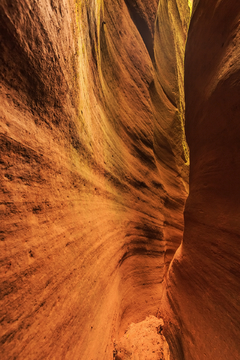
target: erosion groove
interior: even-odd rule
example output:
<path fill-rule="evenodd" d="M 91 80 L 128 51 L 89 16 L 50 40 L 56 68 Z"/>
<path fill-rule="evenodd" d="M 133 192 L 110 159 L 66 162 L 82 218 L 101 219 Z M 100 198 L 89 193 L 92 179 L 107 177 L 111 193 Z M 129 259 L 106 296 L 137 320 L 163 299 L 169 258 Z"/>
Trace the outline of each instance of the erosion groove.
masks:
<path fill-rule="evenodd" d="M 4 360 L 64 359 L 69 360 L 129 360 L 134 358 L 153 360 L 235 360 L 240 358 L 239 340 L 239 251 L 237 246 L 240 234 L 238 215 L 239 151 L 238 130 L 239 108 L 238 104 L 239 84 L 239 5 L 237 0 L 222 1 L 190 0 L 39 0 L 1 0 L 0 7 L 0 159 L 1 174 L 0 223 L 0 357 Z"/>

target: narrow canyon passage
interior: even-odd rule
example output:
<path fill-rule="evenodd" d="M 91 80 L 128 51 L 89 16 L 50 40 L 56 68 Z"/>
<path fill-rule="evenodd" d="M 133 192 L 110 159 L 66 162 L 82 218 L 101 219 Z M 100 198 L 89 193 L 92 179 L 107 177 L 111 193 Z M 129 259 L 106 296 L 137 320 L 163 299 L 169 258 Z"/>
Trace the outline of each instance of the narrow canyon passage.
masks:
<path fill-rule="evenodd" d="M 130 337 L 134 342 L 132 348 L 137 349 L 142 336 L 148 343 L 167 340 L 171 353 L 163 346 L 161 351 L 153 348 L 150 356 L 142 350 L 142 359 L 199 360 L 240 360 L 240 322 L 239 241 L 240 232 L 238 203 L 239 163 L 239 21 L 240 5 L 237 0 L 193 0 L 120 0 L 0 0 L 0 139 L 1 143 L 0 258 L 1 263 L 0 282 L 0 358 L 4 360 L 68 359 L 73 360 L 119 360 L 134 359 L 134 353 L 120 354 L 120 346 L 127 351 Z M 185 133 L 185 101 L 186 105 L 186 142 Z"/>

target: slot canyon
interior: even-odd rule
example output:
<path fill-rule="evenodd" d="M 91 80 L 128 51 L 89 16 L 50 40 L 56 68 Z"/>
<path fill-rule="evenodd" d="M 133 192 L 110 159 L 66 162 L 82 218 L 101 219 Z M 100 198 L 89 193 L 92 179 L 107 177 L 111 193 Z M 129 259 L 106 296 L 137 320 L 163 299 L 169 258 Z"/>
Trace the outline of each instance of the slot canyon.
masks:
<path fill-rule="evenodd" d="M 238 0 L 96 0 L 0 0 L 0 158 L 1 174 L 0 223 L 0 359 L 8 360 L 240 360 L 240 4 Z"/>

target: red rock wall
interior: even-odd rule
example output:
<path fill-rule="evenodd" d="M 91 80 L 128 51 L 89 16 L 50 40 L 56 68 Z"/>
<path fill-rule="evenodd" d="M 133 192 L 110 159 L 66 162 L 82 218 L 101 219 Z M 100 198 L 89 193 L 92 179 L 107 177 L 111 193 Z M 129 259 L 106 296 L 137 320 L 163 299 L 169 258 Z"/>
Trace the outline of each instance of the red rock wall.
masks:
<path fill-rule="evenodd" d="M 112 339 L 123 333 L 130 322 L 143 320 L 147 314 L 156 314 L 160 305 L 165 266 L 170 260 L 181 239 L 182 229 L 182 210 L 186 193 L 180 177 L 179 160 L 174 160 L 177 147 L 171 152 L 164 151 L 161 156 L 160 119 L 152 109 L 152 96 L 159 96 L 158 91 L 149 93 L 156 75 L 153 69 L 153 31 L 158 1 L 88 1 L 44 0 L 40 1 L 28 0 L 17 1 L 2 0 L 0 5 L 1 149 L 1 239 L 0 243 L 1 271 L 1 359 L 112 359 Z M 171 244 L 166 236 L 166 213 L 172 216 L 170 231 L 176 232 L 175 240 Z M 171 148 L 176 141 L 167 135 Z M 166 177 L 165 170 L 167 161 L 171 164 Z M 167 248 L 172 249 L 164 261 Z M 170 110 L 175 112 L 180 101 Z"/>
<path fill-rule="evenodd" d="M 154 81 L 151 85 L 150 92 L 153 105 L 155 119 L 154 122 L 154 151 L 157 163 L 160 178 L 166 192 L 164 212 L 164 238 L 167 244 L 167 250 L 165 256 L 166 269 L 182 239 L 183 224 L 182 217 L 182 213 L 188 189 L 188 177 L 189 161 L 188 146 L 186 143 L 184 128 L 185 124 L 184 75 L 184 57 L 185 45 L 189 21 L 189 9 L 187 1 L 161 0 L 159 3 L 155 29 L 154 43 L 155 63 Z"/>
<path fill-rule="evenodd" d="M 240 310 L 239 296 L 240 292 L 239 271 L 240 256 L 239 245 L 240 233 L 239 210 L 239 178 L 240 174 L 239 149 L 239 118 L 240 114 L 239 97 L 239 69 L 240 29 L 239 25 L 240 3 L 234 0 L 226 1 L 209 1 L 201 0 L 195 2 L 193 16 L 190 27 L 186 50 L 185 71 L 186 113 L 186 133 L 190 151 L 190 190 L 185 209 L 185 226 L 183 243 L 176 255 L 169 272 L 167 296 L 174 313 L 170 321 L 176 316 L 178 323 L 169 325 L 168 339 L 171 344 L 174 359 L 199 360 L 221 360 L 226 359 L 235 360 L 240 358 L 240 320 L 239 316 Z"/>

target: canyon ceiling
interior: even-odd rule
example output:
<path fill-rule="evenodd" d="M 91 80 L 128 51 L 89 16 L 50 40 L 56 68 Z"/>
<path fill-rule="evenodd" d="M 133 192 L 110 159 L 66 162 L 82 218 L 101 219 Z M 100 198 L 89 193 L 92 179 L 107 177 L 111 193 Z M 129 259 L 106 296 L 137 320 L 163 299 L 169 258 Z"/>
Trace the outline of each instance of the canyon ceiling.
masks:
<path fill-rule="evenodd" d="M 0 211 L 0 357 L 4 360 L 66 359 L 71 360 L 109 360 L 114 358 L 114 342 L 122 337 L 130 324 L 142 322 L 149 314 L 164 319 L 163 333 L 169 345 L 172 360 L 240 360 L 240 65 L 240 1 L 233 0 L 165 0 L 0 0 L 0 146 L 1 186 Z"/>

